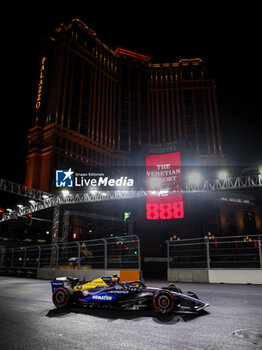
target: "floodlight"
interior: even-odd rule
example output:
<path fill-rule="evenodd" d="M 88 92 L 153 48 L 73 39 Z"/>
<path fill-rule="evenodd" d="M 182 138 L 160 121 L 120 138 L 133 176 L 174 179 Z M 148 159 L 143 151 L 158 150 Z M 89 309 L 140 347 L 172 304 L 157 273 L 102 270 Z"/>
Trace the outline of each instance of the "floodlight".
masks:
<path fill-rule="evenodd" d="M 189 183 L 192 184 L 196 185 L 200 184 L 202 178 L 200 173 L 198 172 L 193 172 L 189 174 L 188 179 Z"/>
<path fill-rule="evenodd" d="M 218 179 L 223 180 L 227 178 L 228 178 L 228 172 L 224 170 L 221 170 L 218 174 Z"/>
<path fill-rule="evenodd" d="M 63 196 L 65 197 L 69 195 L 69 190 L 62 189 L 64 190 L 61 191 Z"/>
<path fill-rule="evenodd" d="M 95 187 L 94 186 L 92 190 L 90 190 L 90 193 L 94 195 L 98 192 L 98 189 Z"/>
<path fill-rule="evenodd" d="M 169 189 L 167 188 L 168 189 L 163 189 L 159 191 L 159 194 L 164 195 L 164 194 L 168 194 Z"/>

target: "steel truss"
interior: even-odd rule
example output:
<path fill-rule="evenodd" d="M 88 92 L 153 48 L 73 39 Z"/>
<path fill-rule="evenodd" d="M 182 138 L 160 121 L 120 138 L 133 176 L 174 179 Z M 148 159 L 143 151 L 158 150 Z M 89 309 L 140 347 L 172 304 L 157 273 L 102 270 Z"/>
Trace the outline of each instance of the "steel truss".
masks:
<path fill-rule="evenodd" d="M 199 192 L 223 190 L 245 189 L 248 188 L 261 187 L 262 185 L 262 175 L 257 175 L 248 176 L 229 178 L 221 179 L 207 180 L 202 183 L 198 184 L 186 184 L 183 188 L 183 192 Z"/>
<path fill-rule="evenodd" d="M 262 187 L 262 175 L 252 175 L 252 176 L 229 178 L 223 179 L 207 180 L 199 184 L 178 184 L 172 185 L 172 189 L 168 189 L 156 191 L 134 190 L 130 190 L 126 191 L 122 190 L 114 191 L 92 191 L 84 193 L 70 193 L 66 195 L 54 195 L 11 182 L 7 180 L 0 179 L 0 190 L 2 190 L 34 199 L 30 201 L 30 205 L 21 207 L 15 210 L 11 210 L 7 213 L 4 213 L 4 217 L 2 221 L 13 219 L 45 209 L 64 204 L 86 203 L 113 200 L 140 198 L 148 196 L 166 195 L 178 193 L 185 193 L 204 192 L 226 190 L 246 189 L 249 188 Z"/>
<path fill-rule="evenodd" d="M 6 191 L 12 193 L 23 196 L 27 197 L 34 200 L 42 200 L 45 198 L 49 197 L 53 197 L 54 196 L 49 193 L 45 192 L 31 188 L 28 187 L 24 185 L 18 184 L 8 180 L 2 179 L 0 177 L 0 190 Z"/>

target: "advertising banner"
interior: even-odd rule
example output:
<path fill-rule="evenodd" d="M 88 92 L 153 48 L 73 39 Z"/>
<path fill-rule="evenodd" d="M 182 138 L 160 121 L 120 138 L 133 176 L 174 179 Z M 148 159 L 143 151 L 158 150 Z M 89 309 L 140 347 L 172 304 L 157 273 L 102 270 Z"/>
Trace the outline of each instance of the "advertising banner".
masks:
<path fill-rule="evenodd" d="M 169 194 L 175 189 L 177 190 L 182 182 L 181 171 L 181 164 L 180 151 L 176 152 L 163 154 L 146 154 L 146 187 L 149 195 L 146 199 L 146 218 L 149 220 L 155 220 L 178 219 L 184 217 L 183 197 L 182 193 Z"/>

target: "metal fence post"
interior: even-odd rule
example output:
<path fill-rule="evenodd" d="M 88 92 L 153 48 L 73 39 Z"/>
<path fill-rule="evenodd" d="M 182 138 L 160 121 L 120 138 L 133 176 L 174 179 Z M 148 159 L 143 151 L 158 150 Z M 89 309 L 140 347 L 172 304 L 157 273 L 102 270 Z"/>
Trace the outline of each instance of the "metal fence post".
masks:
<path fill-rule="evenodd" d="M 22 248 L 24 249 L 24 256 L 23 267 L 25 268 L 26 263 L 26 259 L 27 251 L 26 247 Z"/>
<path fill-rule="evenodd" d="M 3 254 L 4 250 L 2 249 L 0 249 L 0 265 L 1 269 L 3 266 L 4 252 Z"/>
<path fill-rule="evenodd" d="M 37 268 L 40 268 L 41 252 L 41 247 L 39 246 L 37 246 L 39 250 L 38 255 L 38 261 Z"/>
<path fill-rule="evenodd" d="M 210 258 L 209 245 L 209 241 L 210 240 L 206 239 L 206 247 L 207 261 L 207 269 L 210 269 Z"/>
<path fill-rule="evenodd" d="M 81 256 L 80 258 L 80 249 L 81 247 L 79 242 L 76 242 L 78 249 L 78 259 L 77 257 L 78 271 L 80 268 L 80 264 L 81 266 L 80 260 Z"/>
<path fill-rule="evenodd" d="M 167 268 L 169 271 L 170 267 L 170 250 L 169 252 L 170 246 L 169 241 L 166 242 L 167 246 Z"/>
<path fill-rule="evenodd" d="M 262 269 L 262 255 L 261 242 L 261 238 L 262 236 L 260 235 L 258 235 L 258 247 L 259 257 L 260 265 L 260 269 Z"/>
<path fill-rule="evenodd" d="M 58 270 L 59 264 L 59 245 L 58 244 L 54 244 L 56 248 L 56 267 Z"/>
<path fill-rule="evenodd" d="M 135 236 L 137 240 L 137 244 L 138 256 L 138 269 L 141 270 L 141 251 L 140 244 L 140 240 L 138 236 Z"/>
<path fill-rule="evenodd" d="M 14 248 L 10 248 L 12 253 L 11 258 L 11 267 L 15 266 L 13 265 L 14 261 Z"/>
<path fill-rule="evenodd" d="M 1 256 L 0 261 L 0 266 L 3 267 L 4 267 L 4 264 L 6 268 L 7 262 L 7 252 L 6 247 L 2 248 L 4 247 L 1 247 L 0 252 Z"/>
<path fill-rule="evenodd" d="M 103 239 L 104 243 L 104 267 L 106 271 L 108 265 L 107 260 L 107 243 L 106 239 Z"/>

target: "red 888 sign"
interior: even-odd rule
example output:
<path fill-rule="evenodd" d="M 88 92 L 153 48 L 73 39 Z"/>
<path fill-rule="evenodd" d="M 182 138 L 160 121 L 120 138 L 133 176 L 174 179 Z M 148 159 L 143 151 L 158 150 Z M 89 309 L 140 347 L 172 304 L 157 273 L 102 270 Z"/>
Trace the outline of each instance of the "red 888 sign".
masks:
<path fill-rule="evenodd" d="M 184 201 L 173 201 L 175 202 L 153 203 L 147 203 L 146 208 L 146 216 L 148 220 L 159 220 L 183 218 L 184 217 L 183 202 Z"/>

